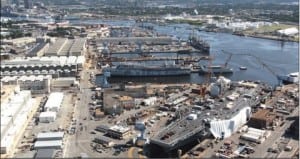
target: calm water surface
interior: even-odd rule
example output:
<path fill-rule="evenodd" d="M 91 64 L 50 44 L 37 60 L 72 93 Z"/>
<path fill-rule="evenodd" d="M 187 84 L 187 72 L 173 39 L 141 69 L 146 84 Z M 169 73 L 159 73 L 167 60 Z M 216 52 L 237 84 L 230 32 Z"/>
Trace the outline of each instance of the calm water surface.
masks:
<path fill-rule="evenodd" d="M 214 58 L 213 64 L 224 64 L 229 54 L 223 54 L 221 50 L 235 54 L 250 54 L 258 57 L 274 72 L 279 75 L 284 75 L 289 73 L 298 71 L 299 56 L 298 51 L 299 44 L 294 42 L 285 42 L 283 43 L 279 41 L 255 38 L 237 36 L 225 33 L 201 32 L 192 29 L 192 26 L 185 24 L 173 24 L 161 26 L 149 23 L 146 25 L 152 25 L 158 33 L 174 36 L 181 39 L 187 39 L 189 35 L 193 32 L 210 43 L 211 47 L 211 54 Z M 256 59 L 250 56 L 240 55 L 233 55 L 228 64 L 228 66 L 234 69 L 234 73 L 227 78 L 234 80 L 258 80 L 266 82 L 272 85 L 277 83 L 276 77 L 259 63 Z M 115 78 L 110 78 L 109 81 L 113 83 L 130 81 L 135 82 L 161 82 L 165 83 L 184 82 L 201 83 L 205 78 L 196 74 L 191 74 L 190 76 L 176 77 L 137 77 Z M 89 20 L 81 23 L 97 24 L 95 23 L 103 23 L 111 25 L 124 26 L 130 26 L 134 25 L 134 21 L 129 20 L 113 21 Z M 249 68 L 245 71 L 240 71 L 238 67 L 243 66 Z M 74 21 L 71 23 L 78 23 L 78 21 Z M 171 56 L 176 56 L 176 54 L 172 54 Z M 165 56 L 163 55 L 154 55 L 157 56 Z M 101 76 L 97 78 L 100 80 Z"/>

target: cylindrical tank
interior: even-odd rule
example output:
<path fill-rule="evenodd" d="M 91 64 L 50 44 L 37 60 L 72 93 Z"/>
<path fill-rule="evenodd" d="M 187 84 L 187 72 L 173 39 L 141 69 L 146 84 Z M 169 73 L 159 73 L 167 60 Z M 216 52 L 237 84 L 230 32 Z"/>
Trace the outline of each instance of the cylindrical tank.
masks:
<path fill-rule="evenodd" d="M 211 83 L 210 90 L 210 95 L 214 97 L 218 96 L 220 93 L 220 88 L 217 84 L 213 83 L 212 85 Z"/>

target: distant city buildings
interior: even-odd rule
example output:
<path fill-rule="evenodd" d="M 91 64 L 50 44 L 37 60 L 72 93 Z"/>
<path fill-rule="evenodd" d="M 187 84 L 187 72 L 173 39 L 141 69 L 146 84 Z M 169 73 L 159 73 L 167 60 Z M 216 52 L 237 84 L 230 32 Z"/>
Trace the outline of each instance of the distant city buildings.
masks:
<path fill-rule="evenodd" d="M 7 6 L 9 6 L 10 2 L 10 0 L 1 0 L 1 8 Z"/>

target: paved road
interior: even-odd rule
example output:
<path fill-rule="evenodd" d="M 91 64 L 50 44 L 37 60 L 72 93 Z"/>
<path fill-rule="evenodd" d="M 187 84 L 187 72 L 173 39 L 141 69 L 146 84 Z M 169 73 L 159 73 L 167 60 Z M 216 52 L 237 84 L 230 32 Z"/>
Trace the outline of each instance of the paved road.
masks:
<path fill-rule="evenodd" d="M 278 156 L 278 158 L 289 158 L 293 157 L 293 155 L 297 152 L 295 151 L 299 151 L 299 141 L 294 139 L 291 139 L 289 143 L 287 145 L 291 146 L 293 148 L 292 151 L 282 151 Z"/>
<path fill-rule="evenodd" d="M 76 131 L 75 135 L 69 136 L 67 136 L 67 142 L 64 154 L 64 157 L 75 157 L 76 155 L 75 153 L 79 154 L 82 152 L 88 152 L 90 151 L 90 147 L 86 147 L 85 145 L 89 145 L 89 144 L 91 140 L 90 139 L 89 132 L 87 132 L 87 125 L 83 124 L 79 126 L 79 123 L 85 123 L 85 120 L 82 119 L 87 118 L 85 119 L 89 120 L 89 116 L 88 103 L 90 102 L 90 98 L 93 92 L 89 89 L 84 89 L 90 87 L 89 80 L 89 75 L 88 71 L 84 69 L 81 73 L 80 87 L 80 91 L 77 95 L 80 99 L 77 103 L 75 107 L 74 117 L 77 120 Z M 87 143 L 88 144 L 83 144 L 83 143 Z M 82 127 L 82 132 L 81 130 Z"/>

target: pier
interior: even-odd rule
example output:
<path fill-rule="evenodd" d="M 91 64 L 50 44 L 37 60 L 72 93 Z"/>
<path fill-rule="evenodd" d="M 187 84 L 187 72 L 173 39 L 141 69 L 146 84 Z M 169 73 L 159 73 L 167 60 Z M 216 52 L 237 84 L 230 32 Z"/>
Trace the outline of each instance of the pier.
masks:
<path fill-rule="evenodd" d="M 188 62 L 199 62 L 201 60 L 208 60 L 211 58 L 208 56 L 201 56 L 197 57 L 145 57 L 131 58 L 127 58 L 115 57 L 104 59 L 99 59 L 98 62 L 129 62 L 129 61 L 133 62 L 150 61 L 163 61 L 174 60 Z"/>

